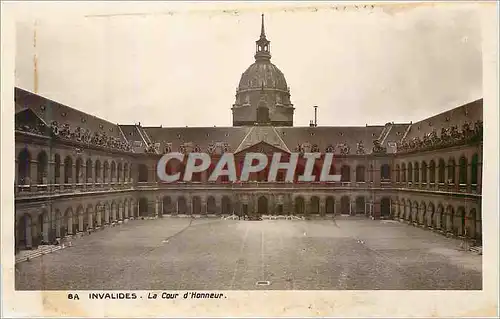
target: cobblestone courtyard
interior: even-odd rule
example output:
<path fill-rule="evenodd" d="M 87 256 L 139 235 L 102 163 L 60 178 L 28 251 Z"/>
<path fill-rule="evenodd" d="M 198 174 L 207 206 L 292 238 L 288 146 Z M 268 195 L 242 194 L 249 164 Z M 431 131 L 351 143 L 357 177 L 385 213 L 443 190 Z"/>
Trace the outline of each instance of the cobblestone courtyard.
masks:
<path fill-rule="evenodd" d="M 393 221 L 354 220 L 340 219 L 335 223 L 330 220 L 300 221 L 278 220 L 250 221 L 207 219 L 164 218 L 156 220 L 138 220 L 100 231 L 73 241 L 71 247 L 16 265 L 16 290 L 83 290 L 116 289 L 175 290 L 196 289 L 201 290 L 218 289 L 250 290 L 271 289 L 283 290 L 344 289 L 482 289 L 481 256 L 458 249 L 460 242 L 422 229 Z M 257 285 L 257 281 L 268 281 L 270 285 Z"/>

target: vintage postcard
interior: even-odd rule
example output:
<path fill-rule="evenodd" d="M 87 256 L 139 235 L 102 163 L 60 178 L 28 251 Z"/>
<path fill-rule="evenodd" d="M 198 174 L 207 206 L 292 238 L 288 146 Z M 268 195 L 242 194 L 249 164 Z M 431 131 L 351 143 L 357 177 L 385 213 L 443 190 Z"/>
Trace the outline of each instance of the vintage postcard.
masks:
<path fill-rule="evenodd" d="M 2 310 L 5 317 L 337 317 L 469 317 L 498 315 L 498 11 L 496 2 L 297 2 L 114 2 L 38 2 L 26 3 L 2 2 Z"/>

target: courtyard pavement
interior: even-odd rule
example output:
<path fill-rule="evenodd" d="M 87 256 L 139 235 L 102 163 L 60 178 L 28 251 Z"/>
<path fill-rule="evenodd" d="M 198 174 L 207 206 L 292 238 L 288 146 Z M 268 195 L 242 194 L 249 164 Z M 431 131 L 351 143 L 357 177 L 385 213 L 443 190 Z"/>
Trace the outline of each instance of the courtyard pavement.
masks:
<path fill-rule="evenodd" d="M 164 218 L 155 220 L 135 220 L 117 227 L 111 227 L 73 241 L 72 246 L 16 265 L 16 290 L 23 290 L 188 290 L 307 290 L 422 289 L 426 290 L 445 289 L 482 289 L 481 256 L 470 252 L 460 251 L 460 242 L 426 230 L 393 221 L 357 219 L 299 221 L 281 220 L 247 221 L 211 219 Z M 269 285 L 256 285 L 261 280 Z"/>

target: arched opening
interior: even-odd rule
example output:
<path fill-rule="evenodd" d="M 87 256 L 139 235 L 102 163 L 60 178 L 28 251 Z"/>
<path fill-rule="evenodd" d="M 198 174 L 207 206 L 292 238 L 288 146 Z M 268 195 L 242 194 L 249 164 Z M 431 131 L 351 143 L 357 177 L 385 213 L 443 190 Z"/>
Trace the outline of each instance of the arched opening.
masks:
<path fill-rule="evenodd" d="M 454 225 L 455 212 L 452 206 L 450 204 L 446 209 L 446 228 L 445 228 L 447 232 L 453 232 L 454 228 L 455 228 Z"/>
<path fill-rule="evenodd" d="M 386 181 L 390 181 L 391 176 L 390 175 L 390 168 L 389 164 L 385 164 L 381 165 L 381 181 L 388 182 Z"/>
<path fill-rule="evenodd" d="M 85 172 L 86 177 L 84 178 L 86 178 L 85 182 L 88 183 L 92 182 L 92 161 L 89 157 L 86 162 L 86 174 Z"/>
<path fill-rule="evenodd" d="M 477 227 L 476 226 L 477 218 L 477 214 L 475 209 L 471 209 L 468 213 L 466 220 L 466 231 L 465 236 L 468 238 L 476 238 L 476 232 Z"/>
<path fill-rule="evenodd" d="M 103 183 L 105 183 L 109 182 L 108 177 L 109 179 L 108 173 L 109 175 L 109 163 L 108 161 L 104 161 L 103 168 Z"/>
<path fill-rule="evenodd" d="M 320 212 L 320 199 L 316 196 L 312 196 L 310 202 L 310 213 L 313 214 L 319 214 Z"/>
<path fill-rule="evenodd" d="M 415 183 L 419 183 L 419 178 L 420 174 L 419 167 L 419 163 L 417 162 L 415 162 L 414 167 L 414 181 Z"/>
<path fill-rule="evenodd" d="M 138 167 L 138 171 L 139 175 L 138 178 L 138 182 L 148 182 L 148 170 L 146 165 L 144 164 L 139 164 Z"/>
<path fill-rule="evenodd" d="M 350 167 L 347 165 L 343 165 L 341 168 L 341 182 L 350 182 Z"/>
<path fill-rule="evenodd" d="M 186 214 L 188 213 L 187 208 L 187 202 L 185 198 L 186 197 L 179 197 L 177 201 L 177 210 L 178 214 Z"/>
<path fill-rule="evenodd" d="M 425 202 L 421 202 L 419 209 L 419 224 L 422 225 L 426 225 L 427 223 L 427 219 L 426 206 Z"/>
<path fill-rule="evenodd" d="M 396 182 L 399 183 L 400 181 L 400 168 L 399 164 L 397 164 L 395 170 Z"/>
<path fill-rule="evenodd" d="M 32 246 L 32 223 L 31 216 L 28 214 L 24 214 L 20 219 L 19 223 L 18 224 L 18 244 L 20 248 L 31 248 Z"/>
<path fill-rule="evenodd" d="M 139 216 L 145 217 L 143 216 L 148 216 L 148 202 L 147 198 L 143 197 L 139 199 Z"/>
<path fill-rule="evenodd" d="M 358 165 L 356 168 L 356 182 L 365 182 L 365 167 L 361 165 Z"/>
<path fill-rule="evenodd" d="M 452 184 L 451 185 L 455 184 L 455 160 L 452 158 L 450 158 L 448 162 L 448 184 Z"/>
<path fill-rule="evenodd" d="M 260 215 L 264 214 L 268 214 L 268 199 L 264 196 L 260 196 L 258 199 L 258 212 Z"/>
<path fill-rule="evenodd" d="M 201 201 L 200 197 L 196 196 L 195 195 L 192 199 L 192 213 L 196 215 L 198 215 L 202 213 L 202 208 Z"/>
<path fill-rule="evenodd" d="M 70 184 L 74 181 L 72 181 L 73 166 L 71 157 L 67 156 L 64 161 L 64 183 L 66 184 Z"/>
<path fill-rule="evenodd" d="M 24 149 L 19 153 L 18 158 L 18 185 L 29 185 L 30 183 L 30 177 L 31 167 L 30 169 L 31 156 L 28 150 Z"/>
<path fill-rule="evenodd" d="M 406 205 L 405 207 L 406 211 L 405 212 L 405 220 L 410 221 L 412 220 L 412 204 L 410 200 L 409 199 L 406 201 Z"/>
<path fill-rule="evenodd" d="M 436 228 L 444 231 L 445 229 L 446 231 L 446 220 L 444 212 L 444 207 L 440 204 L 439 203 L 435 217 L 435 222 Z"/>
<path fill-rule="evenodd" d="M 381 211 L 381 217 L 386 218 L 390 217 L 391 211 L 391 203 L 390 199 L 391 198 L 385 197 L 381 199 L 380 207 Z"/>
<path fill-rule="evenodd" d="M 100 182 L 101 174 L 101 162 L 98 160 L 96 160 L 95 165 L 95 174 L 96 182 Z"/>
<path fill-rule="evenodd" d="M 413 167 L 412 163 L 409 163 L 408 166 L 408 182 L 412 183 L 413 179 Z"/>
<path fill-rule="evenodd" d="M 222 214 L 227 215 L 232 214 L 233 212 L 232 204 L 230 199 L 228 196 L 224 196 L 223 195 L 221 204 L 222 206 L 221 208 Z"/>
<path fill-rule="evenodd" d="M 356 198 L 355 213 L 358 214 L 364 214 L 366 213 L 365 208 L 365 197 L 361 196 L 359 196 L 357 197 Z"/>
<path fill-rule="evenodd" d="M 129 176 L 129 172 L 128 163 L 125 163 L 124 165 L 123 174 L 123 178 L 124 182 L 128 182 Z"/>
<path fill-rule="evenodd" d="M 65 232 L 64 232 L 61 234 L 63 237 L 74 234 L 73 233 L 73 213 L 71 208 L 69 208 L 65 211 L 63 219 L 64 222 L 63 223 L 65 226 Z"/>
<path fill-rule="evenodd" d="M 83 230 L 86 231 L 90 228 L 93 228 L 93 222 L 94 218 L 93 207 L 92 205 L 88 205 L 86 210 L 86 214 L 85 214 Z"/>
<path fill-rule="evenodd" d="M 207 199 L 207 213 L 210 214 L 216 214 L 216 201 L 214 197 L 213 196 L 209 196 Z"/>
<path fill-rule="evenodd" d="M 164 196 L 162 200 L 162 213 L 165 214 L 171 214 L 172 210 L 172 202 L 170 197 L 168 196 Z"/>
<path fill-rule="evenodd" d="M 54 157 L 54 178 L 53 183 L 56 184 L 60 183 L 60 179 L 61 171 L 60 173 L 61 167 L 61 158 L 59 154 L 55 154 Z"/>
<path fill-rule="evenodd" d="M 118 183 L 122 181 L 122 173 L 123 175 L 122 167 L 122 163 L 118 163 L 117 168 L 117 177 L 116 179 Z"/>
<path fill-rule="evenodd" d="M 341 199 L 341 214 L 351 214 L 350 203 L 350 198 L 347 196 L 342 196 Z"/>
<path fill-rule="evenodd" d="M 438 183 L 442 183 L 441 184 L 445 182 L 445 163 L 443 159 L 441 159 L 439 160 L 438 169 Z"/>
<path fill-rule="evenodd" d="M 295 198 L 295 213 L 299 215 L 300 215 L 304 214 L 305 210 L 305 206 L 304 199 L 301 197 L 299 196 Z"/>
<path fill-rule="evenodd" d="M 115 182 L 116 180 L 116 164 L 113 160 L 111 163 L 111 182 Z"/>
<path fill-rule="evenodd" d="M 429 227 L 435 228 L 436 226 L 435 208 L 433 203 L 431 202 L 429 202 L 427 206 L 427 213 L 428 215 L 427 220 L 427 224 L 425 224 Z"/>
<path fill-rule="evenodd" d="M 417 223 L 418 223 L 418 210 L 419 206 L 417 202 L 415 201 L 414 200 L 412 207 L 411 221 Z"/>
<path fill-rule="evenodd" d="M 401 175 L 401 180 L 404 184 L 406 181 L 406 166 L 404 162 L 402 165 L 401 171 L 402 177 Z"/>
<path fill-rule="evenodd" d="M 72 219 L 73 224 L 72 228 L 73 230 L 73 234 L 75 234 L 81 231 L 83 231 L 83 220 L 84 214 L 83 207 L 81 206 L 79 206 L 74 215 Z"/>
<path fill-rule="evenodd" d="M 421 166 L 422 170 L 422 176 L 421 180 L 423 184 L 426 184 L 427 182 L 427 171 L 428 173 L 427 163 L 424 161 L 423 161 Z"/>
<path fill-rule="evenodd" d="M 48 184 L 47 177 L 48 159 L 47 155 L 45 151 L 42 151 L 38 153 L 37 160 L 37 184 L 42 185 L 46 185 Z"/>
<path fill-rule="evenodd" d="M 477 185 L 478 181 L 478 154 L 474 154 L 472 157 L 471 164 L 471 184 L 473 185 Z"/>
<path fill-rule="evenodd" d="M 459 183 L 460 185 L 464 185 L 467 184 L 467 160 L 465 157 L 461 157 L 459 160 Z"/>
<path fill-rule="evenodd" d="M 457 209 L 457 215 L 456 213 L 455 221 L 454 226 L 455 224 L 455 230 L 454 232 L 459 236 L 463 236 L 465 232 L 466 226 L 466 222 L 465 224 L 466 218 L 465 208 L 461 206 Z"/>
<path fill-rule="evenodd" d="M 334 214 L 334 208 L 335 204 L 334 197 L 330 196 L 326 198 L 325 211 L 326 214 Z"/>
<path fill-rule="evenodd" d="M 434 184 L 435 182 L 435 169 L 436 169 L 434 160 L 432 160 L 430 161 L 429 170 L 429 179 L 430 183 Z"/>
<path fill-rule="evenodd" d="M 76 183 L 79 184 L 83 182 L 83 171 L 82 166 L 83 168 L 83 162 L 81 158 L 79 157 L 76 159 L 75 170 Z"/>

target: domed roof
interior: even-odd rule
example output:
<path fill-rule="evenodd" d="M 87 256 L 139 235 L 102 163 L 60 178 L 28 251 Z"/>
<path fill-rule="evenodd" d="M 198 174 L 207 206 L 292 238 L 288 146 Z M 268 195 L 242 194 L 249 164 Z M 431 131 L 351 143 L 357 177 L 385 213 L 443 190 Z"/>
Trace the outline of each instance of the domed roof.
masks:
<path fill-rule="evenodd" d="M 261 87 L 268 88 L 277 89 L 286 91 L 288 88 L 286 80 L 283 73 L 273 64 L 267 61 L 257 61 L 248 67 L 246 71 L 242 75 L 238 87 L 239 90 L 254 89 L 263 88 Z"/>

